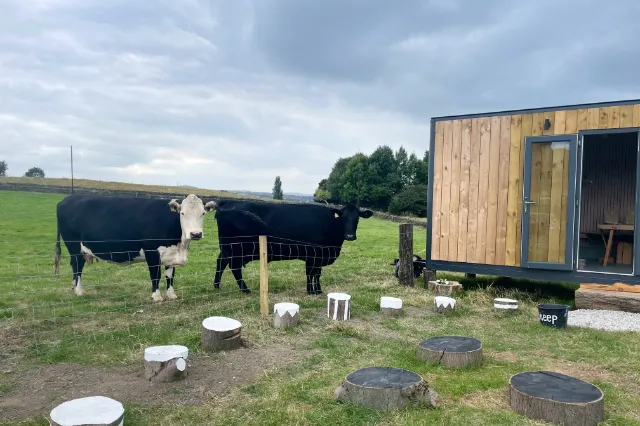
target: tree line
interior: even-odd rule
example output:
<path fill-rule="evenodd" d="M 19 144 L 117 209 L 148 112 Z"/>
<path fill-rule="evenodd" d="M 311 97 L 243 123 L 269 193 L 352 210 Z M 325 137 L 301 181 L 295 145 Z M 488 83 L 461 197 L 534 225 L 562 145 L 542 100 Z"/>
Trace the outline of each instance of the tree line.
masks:
<path fill-rule="evenodd" d="M 392 214 L 426 217 L 429 152 L 425 151 L 424 155 L 421 159 L 413 153 L 409 155 L 402 146 L 395 153 L 389 146 L 379 146 L 370 156 L 359 152 L 352 156 L 338 159 L 334 165 L 328 177 L 320 182 L 314 196 L 315 202 L 324 202 L 338 204 L 353 203 L 363 207 L 387 211 Z"/>
<path fill-rule="evenodd" d="M 24 175 L 24 177 L 36 177 L 45 178 L 45 173 L 41 168 L 37 167 L 31 167 Z M 8 165 L 5 159 L 0 162 L 0 177 L 7 177 Z"/>

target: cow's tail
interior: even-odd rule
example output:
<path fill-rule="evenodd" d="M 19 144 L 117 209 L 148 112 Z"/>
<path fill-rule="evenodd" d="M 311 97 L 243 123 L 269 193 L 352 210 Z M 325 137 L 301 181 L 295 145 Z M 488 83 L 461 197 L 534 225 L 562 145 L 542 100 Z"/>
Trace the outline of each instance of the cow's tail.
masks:
<path fill-rule="evenodd" d="M 60 228 L 58 223 L 57 228 L 57 234 L 55 247 L 54 262 L 54 274 L 59 277 L 59 269 L 61 252 L 60 235 Z"/>

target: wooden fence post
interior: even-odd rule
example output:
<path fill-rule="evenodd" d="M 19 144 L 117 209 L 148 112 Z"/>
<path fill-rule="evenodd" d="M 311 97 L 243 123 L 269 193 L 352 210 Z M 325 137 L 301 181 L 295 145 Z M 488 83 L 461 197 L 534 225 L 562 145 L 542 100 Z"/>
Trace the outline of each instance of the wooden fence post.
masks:
<path fill-rule="evenodd" d="M 269 313 L 268 286 L 268 274 L 267 251 L 267 237 L 262 234 L 259 238 L 260 262 L 260 311 L 262 316 L 267 316 Z"/>
<path fill-rule="evenodd" d="M 413 273 L 413 224 L 399 224 L 399 266 L 398 275 L 400 284 L 405 285 L 414 286 Z"/>

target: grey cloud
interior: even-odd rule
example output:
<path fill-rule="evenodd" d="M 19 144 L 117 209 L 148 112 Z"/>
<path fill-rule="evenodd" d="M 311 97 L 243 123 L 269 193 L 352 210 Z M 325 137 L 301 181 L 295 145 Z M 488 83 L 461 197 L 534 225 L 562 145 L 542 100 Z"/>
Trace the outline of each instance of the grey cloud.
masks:
<path fill-rule="evenodd" d="M 192 0 L 145 2 L 78 0 L 33 3 L 6 0 L 0 20 L 0 158 L 7 158 L 11 173 L 42 163 L 50 175 L 68 176 L 68 154 L 52 147 L 74 145 L 80 177 L 165 184 L 182 183 L 220 189 L 270 190 L 276 173 L 282 175 L 285 191 L 312 192 L 338 157 L 373 151 L 378 145 L 403 146 L 421 156 L 428 147 L 429 121 L 431 116 L 640 97 L 640 82 L 635 72 L 640 66 L 640 51 L 634 42 L 640 35 L 636 20 L 640 4 L 629 0 L 618 0 L 605 4 L 595 1 L 455 0 L 343 0 L 311 1 L 289 0 Z"/>

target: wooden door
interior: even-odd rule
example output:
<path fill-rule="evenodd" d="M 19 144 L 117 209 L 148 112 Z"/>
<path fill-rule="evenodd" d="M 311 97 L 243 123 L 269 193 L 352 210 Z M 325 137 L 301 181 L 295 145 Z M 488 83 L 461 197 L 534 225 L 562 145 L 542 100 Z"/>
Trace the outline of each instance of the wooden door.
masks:
<path fill-rule="evenodd" d="M 564 270 L 572 270 L 574 265 L 574 236 L 576 172 L 576 157 L 578 134 L 569 135 L 539 136 L 525 137 L 524 180 L 522 214 L 522 243 L 521 252 L 522 266 L 529 268 Z"/>

